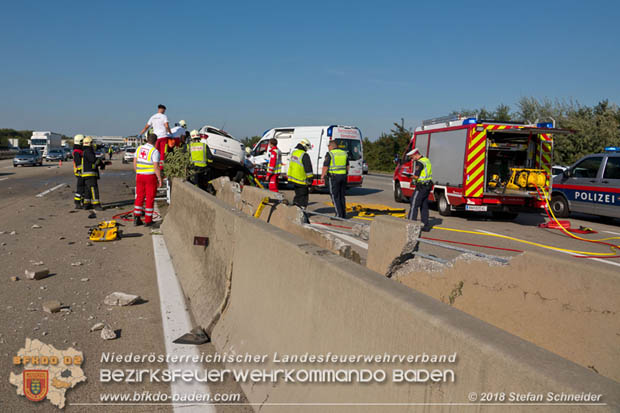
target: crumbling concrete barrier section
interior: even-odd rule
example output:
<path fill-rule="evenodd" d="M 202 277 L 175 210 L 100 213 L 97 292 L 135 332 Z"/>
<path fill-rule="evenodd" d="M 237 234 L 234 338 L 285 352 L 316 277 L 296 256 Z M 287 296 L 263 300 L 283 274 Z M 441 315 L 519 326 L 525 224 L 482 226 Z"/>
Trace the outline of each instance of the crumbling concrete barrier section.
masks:
<path fill-rule="evenodd" d="M 268 355 L 264 362 L 242 365 L 263 370 L 280 369 L 303 369 L 316 371 L 361 369 L 384 370 L 388 376 L 384 382 L 357 383 L 315 382 L 311 383 L 289 382 L 283 380 L 255 382 L 244 380 L 240 384 L 256 411 L 300 411 L 301 407 L 276 407 L 278 403 L 467 403 L 473 393 L 513 392 L 546 394 L 551 392 L 604 394 L 604 406 L 561 406 L 562 412 L 617 412 L 620 408 L 620 384 L 599 375 L 453 308 L 271 225 L 230 210 L 230 206 L 186 183 L 174 182 L 171 205 L 163 227 L 165 238 L 193 314 L 200 323 L 212 323 L 211 337 L 218 351 L 240 354 Z M 456 354 L 456 362 L 439 364 L 417 363 L 284 363 L 284 355 L 306 355 L 377 355 Z M 392 374 L 399 369 L 408 370 L 432 369 L 454 370 L 455 380 L 435 382 L 397 382 Z M 523 411 L 522 406 L 505 406 L 500 403 L 472 409 L 487 412 Z M 321 412 L 357 412 L 361 407 L 324 405 Z M 191 242 L 193 234 L 209 236 L 208 247 L 194 247 Z M 461 411 L 464 407 L 439 405 L 433 411 Z M 408 406 L 394 411 L 427 411 L 427 406 Z M 265 266 L 265 256 L 275 254 L 278 259 Z M 241 368 L 240 363 L 228 363 L 227 368 Z M 213 323 L 218 308 L 223 310 Z M 228 297 L 222 307 L 222 296 Z"/>

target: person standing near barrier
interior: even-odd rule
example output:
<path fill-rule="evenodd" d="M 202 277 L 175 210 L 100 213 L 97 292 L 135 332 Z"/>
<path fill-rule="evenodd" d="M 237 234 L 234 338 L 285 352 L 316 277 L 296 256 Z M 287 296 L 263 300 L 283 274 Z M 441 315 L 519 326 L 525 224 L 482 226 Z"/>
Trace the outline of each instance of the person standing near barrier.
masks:
<path fill-rule="evenodd" d="M 213 156 L 207 144 L 201 140 L 201 136 L 197 130 L 192 130 L 190 134 L 192 141 L 189 146 L 191 161 L 194 169 L 193 178 L 193 183 L 203 190 L 206 190 L 208 185 L 209 167 L 213 160 Z"/>
<path fill-rule="evenodd" d="M 345 150 L 339 149 L 336 140 L 331 140 L 328 145 L 329 151 L 325 157 L 323 166 L 321 179 L 325 180 L 327 177 L 328 186 L 337 217 L 342 218 L 346 218 L 346 203 L 345 196 L 349 166 L 348 154 Z"/>
<path fill-rule="evenodd" d="M 294 187 L 295 196 L 292 203 L 306 210 L 309 200 L 309 187 L 312 183 L 314 175 L 310 158 L 306 151 L 311 148 L 311 144 L 308 139 L 304 139 L 298 144 L 297 144 L 289 159 L 289 164 L 287 173 L 288 181 L 292 183 Z"/>
<path fill-rule="evenodd" d="M 82 176 L 82 161 L 83 151 L 82 142 L 84 138 L 83 134 L 78 134 L 74 136 L 73 153 L 73 164 L 74 174 L 76 177 L 76 191 L 74 195 L 74 201 L 76 209 L 83 209 L 83 205 L 84 187 L 84 179 Z"/>
<path fill-rule="evenodd" d="M 149 134 L 147 138 L 147 143 L 138 147 L 136 150 L 134 158 L 134 170 L 136 174 L 136 197 L 134 205 L 134 226 L 142 225 L 141 217 L 144 211 L 144 226 L 151 226 L 153 221 L 154 201 L 157 192 L 157 188 L 162 186 L 162 182 L 161 173 L 159 165 L 160 159 L 160 153 L 154 146 L 158 137 L 154 134 Z"/>
<path fill-rule="evenodd" d="M 278 181 L 279 175 L 281 171 L 281 152 L 277 146 L 278 142 L 276 138 L 271 138 L 269 141 L 269 162 L 267 170 L 267 179 L 270 191 L 278 193 Z"/>
<path fill-rule="evenodd" d="M 83 154 L 81 161 L 82 170 L 81 175 L 84 179 L 85 191 L 85 196 L 83 197 L 85 209 L 91 209 L 93 208 L 99 211 L 103 211 L 100 201 L 99 196 L 98 180 L 100 176 L 99 173 L 99 167 L 104 169 L 105 165 L 101 159 L 97 158 L 93 145 L 93 140 L 91 136 L 86 136 L 83 141 Z"/>
<path fill-rule="evenodd" d="M 413 160 L 412 171 L 412 181 L 415 181 L 415 189 L 410 202 L 410 210 L 407 219 L 416 221 L 419 208 L 421 215 L 421 220 L 424 226 L 421 230 L 426 231 L 430 231 L 429 218 L 428 198 L 433 186 L 432 179 L 432 166 L 429 159 L 422 156 L 417 148 L 415 148 L 406 154 L 409 158 Z"/>
<path fill-rule="evenodd" d="M 163 169 L 163 162 L 165 158 L 165 153 L 168 141 L 168 137 L 172 135 L 167 116 L 165 114 L 166 110 L 166 106 L 159 104 L 157 113 L 156 113 L 150 117 L 147 123 L 138 136 L 140 136 L 146 132 L 150 128 L 152 128 L 153 132 L 157 137 L 157 140 L 155 146 L 159 152 L 161 157 L 160 169 Z"/>
<path fill-rule="evenodd" d="M 110 160 L 112 160 L 112 158 L 114 151 L 113 147 L 110 145 L 108 149 L 109 159 Z"/>

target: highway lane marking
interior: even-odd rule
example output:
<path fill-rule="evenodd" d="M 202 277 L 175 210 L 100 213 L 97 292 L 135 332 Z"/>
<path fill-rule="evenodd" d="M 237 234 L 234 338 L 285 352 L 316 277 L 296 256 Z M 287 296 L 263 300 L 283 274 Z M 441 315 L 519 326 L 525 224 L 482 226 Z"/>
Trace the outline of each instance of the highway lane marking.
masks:
<path fill-rule="evenodd" d="M 609 231 L 601 231 L 603 232 L 614 235 L 619 235 L 620 237 L 620 233 Z"/>
<path fill-rule="evenodd" d="M 183 355 L 200 357 L 200 354 L 196 346 L 174 344 L 173 341 L 193 328 L 182 290 L 174 269 L 163 235 L 152 235 L 158 285 L 165 346 L 167 354 L 178 356 Z M 212 394 L 207 383 L 186 382 L 179 380 L 171 382 L 171 390 L 173 394 L 180 394 L 187 395 L 197 393 Z M 173 411 L 178 412 L 197 412 L 216 413 L 215 407 L 211 405 L 187 404 L 173 404 Z M 175 363 L 169 365 L 169 369 L 195 370 L 196 366 L 190 363 Z"/>
<path fill-rule="evenodd" d="M 0 178 L 0 181 L 3 181 L 9 179 L 7 178 Z"/>
<path fill-rule="evenodd" d="M 607 259 L 595 258 L 587 258 L 594 261 L 596 261 L 601 262 L 607 264 L 616 266 L 620 267 L 620 263 L 614 262 Z M 565 251 L 557 250 L 551 250 L 553 251 L 570 255 L 572 255 L 570 256 L 578 255 L 573 253 Z M 477 231 L 493 235 L 503 235 L 479 229 L 475 229 Z"/>
<path fill-rule="evenodd" d="M 41 193 L 36 195 L 36 197 L 42 197 L 49 193 L 66 185 L 68 184 L 62 183 Z"/>

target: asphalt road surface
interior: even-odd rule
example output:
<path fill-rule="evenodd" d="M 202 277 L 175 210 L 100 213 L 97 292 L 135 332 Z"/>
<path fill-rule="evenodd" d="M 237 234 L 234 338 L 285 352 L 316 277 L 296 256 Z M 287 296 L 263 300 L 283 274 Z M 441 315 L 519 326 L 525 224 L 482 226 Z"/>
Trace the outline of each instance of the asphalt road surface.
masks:
<path fill-rule="evenodd" d="M 123 230 L 136 236 L 109 243 L 88 243 L 88 227 L 131 208 L 134 176 L 130 165 L 123 165 L 117 160 L 103 172 L 100 182 L 101 198 L 106 210 L 89 219 L 89 211 L 73 210 L 73 177 L 71 164 L 13 168 L 11 160 L 2 160 L 0 166 L 0 307 L 0 370 L 4 372 L 0 384 L 0 411 L 58 411 L 49 402 L 33 403 L 15 394 L 16 388 L 8 382 L 9 371 L 20 371 L 11 362 L 27 338 L 38 339 L 59 349 L 72 347 L 84 353 L 85 361 L 82 367 L 88 380 L 67 392 L 67 412 L 98 411 L 126 411 L 163 412 L 172 410 L 170 406 L 146 404 L 98 406 L 101 394 L 132 392 L 172 392 L 166 383 L 136 383 L 130 384 L 100 383 L 99 376 L 101 368 L 127 368 L 126 364 L 106 364 L 101 361 L 101 353 L 165 354 L 166 344 L 153 250 L 152 231 L 144 227 L 125 226 Z M 486 231 L 567 249 L 608 253 L 607 247 L 570 239 L 558 230 L 541 229 L 536 226 L 546 220 L 542 214 L 522 214 L 514 221 L 497 221 L 484 214 L 443 217 L 431 210 L 433 229 L 423 237 L 526 251 L 544 251 L 539 247 L 500 238 L 447 231 L 439 227 L 478 231 Z M 347 201 L 388 205 L 408 209 L 408 205 L 394 202 L 390 176 L 370 174 L 364 177 L 364 187 L 349 190 Z M 546 250 L 566 259 L 567 265 L 576 265 L 595 275 L 597 271 L 620 269 L 620 260 L 574 258 L 573 254 Z M 620 236 L 618 221 L 582 216 L 570 218 L 574 228 L 582 224 L 599 232 L 589 238 Z M 143 298 L 139 304 L 126 307 L 113 307 L 104 304 L 104 297 L 116 291 L 139 295 Z M 310 210 L 332 214 L 328 193 L 312 193 Z M 89 328 L 98 322 L 108 323 L 120 336 L 107 342 Z M 457 257 L 457 252 L 422 244 L 420 252 L 447 259 Z M 57 300 L 70 307 L 70 311 L 51 314 L 42 311 L 42 302 Z M 48 268 L 52 275 L 39 281 L 25 280 L 24 269 Z M 220 385 L 210 385 L 212 393 L 242 394 L 237 383 L 227 382 Z M 509 256 L 519 252 L 459 245 L 489 254 Z M 217 411 L 252 411 L 248 406 L 218 406 Z M 311 220 L 349 226 L 360 221 L 349 216 L 351 221 L 343 223 L 324 218 Z M 353 238 L 355 248 L 365 257 L 365 242 Z M 214 351 L 212 344 L 204 344 L 199 351 L 211 355 Z M 165 363 L 152 363 L 143 368 L 167 368 Z M 212 364 L 198 367 L 217 368 L 222 366 Z M 283 190 L 288 198 L 293 196 L 290 190 Z"/>
<path fill-rule="evenodd" d="M 575 254 L 549 250 L 536 246 L 496 237 L 454 232 L 444 228 L 499 234 L 532 242 L 571 250 L 593 252 L 607 254 L 612 252 L 609 247 L 570 238 L 559 230 L 538 228 L 538 224 L 548 221 L 545 213 L 522 213 L 513 221 L 500 221 L 485 213 L 464 213 L 456 216 L 442 217 L 436 210 L 430 209 L 430 222 L 433 228 L 429 233 L 423 233 L 423 237 L 428 238 L 525 251 L 538 251 L 565 257 L 567 262 L 572 265 L 582 265 L 590 271 L 595 273 L 598 269 L 613 270 L 617 269 L 620 275 L 620 259 L 594 259 L 574 258 Z M 409 203 L 398 203 L 394 200 L 391 176 L 379 174 L 369 174 L 364 176 L 363 187 L 347 190 L 347 202 L 378 204 L 409 210 Z M 572 228 L 587 227 L 594 229 L 597 234 L 579 235 L 584 238 L 595 239 L 620 236 L 620 220 L 609 219 L 581 214 L 575 214 L 569 218 Z M 327 205 L 331 202 L 329 193 L 323 191 L 310 195 L 310 210 L 333 215 L 333 207 Z M 427 245 L 421 244 L 419 252 L 449 260 L 454 258 L 461 253 Z M 517 252 L 459 244 L 452 245 L 498 256 L 510 256 L 520 253 Z M 354 214 L 349 214 L 350 224 L 327 220 L 333 224 L 345 226 L 361 222 L 371 223 L 354 218 Z M 365 247 L 359 244 L 355 246 L 360 254 L 365 255 Z M 310 221 L 326 222 L 324 217 L 316 217 Z M 292 196 L 289 191 L 284 191 L 288 198 Z M 620 245 L 620 238 L 614 241 Z"/>
<path fill-rule="evenodd" d="M 102 174 L 100 189 L 103 204 L 120 203 L 122 207 L 110 207 L 90 219 L 87 211 L 75 210 L 73 206 L 74 179 L 71 162 L 64 162 L 61 168 L 56 164 L 45 164 L 41 167 L 12 167 L 12 160 L 1 160 L 0 165 L 0 245 L 0 370 L 0 411 L 37 411 L 58 412 L 48 401 L 36 403 L 16 395 L 16 387 L 9 383 L 9 372 L 19 373 L 22 369 L 12 365 L 13 358 L 24 345 L 26 338 L 36 339 L 62 350 L 72 347 L 84 353 L 85 362 L 81 366 L 88 380 L 67 391 L 65 412 L 97 411 L 102 412 L 172 412 L 171 406 L 139 404 L 129 405 L 98 405 L 101 394 L 114 394 L 152 392 L 172 393 L 167 383 L 101 383 L 99 379 L 100 369 L 128 368 L 165 369 L 167 363 L 124 364 L 103 363 L 100 359 L 104 352 L 123 354 L 132 353 L 142 355 L 166 353 L 151 229 L 143 227 L 134 228 L 129 222 L 123 231 L 136 236 L 109 243 L 88 243 L 88 227 L 132 208 L 134 175 L 131 167 L 116 160 Z M 140 295 L 142 300 L 139 304 L 125 307 L 104 305 L 104 297 L 116 291 Z M 119 335 L 118 339 L 107 341 L 101 339 L 99 331 L 90 332 L 90 327 L 99 322 L 108 323 Z M 57 300 L 70 307 L 71 311 L 51 314 L 42 311 L 42 302 Z M 211 393 L 234 394 L 242 392 L 237 384 L 228 382 L 221 385 L 210 385 Z M 37 281 L 25 279 L 23 270 L 49 268 L 51 276 Z M 217 411 L 252 411 L 246 406 L 218 407 Z M 210 343 L 198 347 L 200 352 L 211 354 L 215 351 Z M 217 368 L 222 366 L 211 364 L 202 366 L 198 363 L 194 368 Z M 11 281 L 12 276 L 20 277 L 18 281 Z"/>

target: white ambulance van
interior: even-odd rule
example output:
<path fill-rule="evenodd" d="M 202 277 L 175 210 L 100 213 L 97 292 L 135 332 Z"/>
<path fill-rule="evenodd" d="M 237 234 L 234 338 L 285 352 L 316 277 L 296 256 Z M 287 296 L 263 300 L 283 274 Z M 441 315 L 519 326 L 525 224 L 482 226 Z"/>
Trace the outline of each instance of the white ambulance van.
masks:
<path fill-rule="evenodd" d="M 278 147 L 282 154 L 281 182 L 285 182 L 287 174 L 289 157 L 298 143 L 303 139 L 308 139 L 312 146 L 308 151 L 312 164 L 314 175 L 313 186 L 320 187 L 326 185 L 320 178 L 325 155 L 328 151 L 328 145 L 331 140 L 335 140 L 339 148 L 348 152 L 350 167 L 347 182 L 347 187 L 360 187 L 363 181 L 362 166 L 363 158 L 362 135 L 359 128 L 351 126 L 332 125 L 330 126 L 302 126 L 274 128 L 266 131 L 253 148 L 250 159 L 255 165 L 255 173 L 259 179 L 264 176 L 269 157 L 268 145 L 271 138 L 275 137 L 278 142 Z"/>

